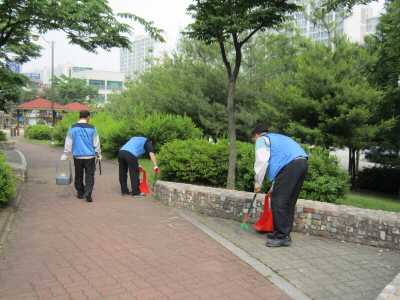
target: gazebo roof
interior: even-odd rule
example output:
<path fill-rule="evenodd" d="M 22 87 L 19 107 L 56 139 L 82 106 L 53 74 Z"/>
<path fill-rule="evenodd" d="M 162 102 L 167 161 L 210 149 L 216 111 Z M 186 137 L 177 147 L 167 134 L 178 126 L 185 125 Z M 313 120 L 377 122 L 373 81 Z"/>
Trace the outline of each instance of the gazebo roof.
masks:
<path fill-rule="evenodd" d="M 15 107 L 16 109 L 29 110 L 51 110 L 52 106 L 52 102 L 48 100 L 42 98 L 38 98 L 38 99 L 19 105 Z M 60 111 L 66 109 L 66 107 L 56 103 L 54 103 L 54 110 Z"/>
<path fill-rule="evenodd" d="M 78 111 L 85 110 L 92 111 L 95 109 L 93 108 L 88 106 L 80 103 L 78 102 L 75 102 L 68 104 L 63 107 L 73 111 Z"/>

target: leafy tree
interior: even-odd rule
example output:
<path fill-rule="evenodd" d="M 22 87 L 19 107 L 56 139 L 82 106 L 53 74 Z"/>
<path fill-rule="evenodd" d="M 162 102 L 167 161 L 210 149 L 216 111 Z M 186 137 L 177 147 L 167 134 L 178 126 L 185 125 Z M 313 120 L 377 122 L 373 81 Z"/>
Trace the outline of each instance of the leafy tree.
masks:
<path fill-rule="evenodd" d="M 163 41 L 158 29 L 152 26 L 153 24 L 133 14 L 127 13 L 120 13 L 115 15 L 106 0 L 83 0 L 79 1 L 71 0 L 0 0 L 0 109 L 4 109 L 6 101 L 16 101 L 20 92 L 20 87 L 26 84 L 28 78 L 19 74 L 12 74 L 6 67 L 5 63 L 12 59 L 23 64 L 39 56 L 42 47 L 31 42 L 32 30 L 42 34 L 56 30 L 64 31 L 71 44 L 78 45 L 87 51 L 95 53 L 98 48 L 109 50 L 114 47 L 130 48 L 129 36 L 132 32 L 133 28 L 127 24 L 118 22 L 116 17 L 120 17 L 134 20 L 145 26 L 146 31 L 157 40 Z"/>
<path fill-rule="evenodd" d="M 236 128 L 234 111 L 235 105 L 234 98 L 236 83 L 240 70 L 242 59 L 242 48 L 249 40 L 253 36 L 258 32 L 278 25 L 287 19 L 287 14 L 298 10 L 302 7 L 288 1 L 280 0 L 197 0 L 195 4 L 190 5 L 187 10 L 189 14 L 194 18 L 195 22 L 188 25 L 187 31 L 183 33 L 192 39 L 202 41 L 206 44 L 218 43 L 223 61 L 226 68 L 229 85 L 226 107 L 230 145 L 229 154 L 229 161 L 227 182 L 227 186 L 230 190 L 235 188 L 236 144 Z M 228 56 L 229 43 L 234 48 L 232 57 Z"/>
<path fill-rule="evenodd" d="M 381 15 L 380 22 L 377 26 L 376 34 L 367 38 L 367 46 L 369 51 L 373 53 L 378 53 L 378 59 L 374 64 L 371 69 L 369 80 L 372 84 L 377 86 L 384 91 L 383 101 L 379 111 L 379 117 L 384 118 L 391 116 L 398 117 L 400 114 L 400 41 L 400 2 L 390 0 L 385 2 L 385 13 Z M 396 124 L 386 138 L 389 147 L 400 149 L 400 141 L 399 137 L 400 125 L 400 119 L 397 120 Z"/>
<path fill-rule="evenodd" d="M 156 64 L 148 71 L 126 82 L 127 89 L 109 98 L 110 102 L 105 105 L 105 109 L 111 112 L 115 118 L 131 117 L 131 112 L 136 107 L 143 105 L 143 109 L 149 114 L 154 112 L 186 116 L 191 118 L 197 127 L 201 128 L 206 136 L 217 138 L 226 133 L 227 129 L 224 111 L 224 102 L 227 92 L 227 85 L 223 77 L 224 73 L 224 68 L 216 58 L 219 50 L 212 47 L 203 45 L 199 42 L 193 42 L 186 40 L 181 40 L 178 46 L 178 50 L 172 54 L 172 57 L 165 57 L 162 63 Z"/>
<path fill-rule="evenodd" d="M 310 44 L 297 56 L 298 64 L 297 71 L 292 78 L 287 77 L 283 80 L 277 78 L 269 83 L 268 87 L 271 97 L 269 102 L 260 103 L 260 107 L 275 123 L 286 124 L 285 133 L 313 144 L 322 146 L 326 149 L 332 147 L 349 147 L 349 172 L 352 176 L 352 183 L 355 184 L 356 164 L 356 153 L 358 149 L 364 149 L 372 144 L 376 137 L 393 125 L 394 119 L 385 121 L 375 118 L 379 104 L 382 100 L 382 93 L 371 86 L 366 80 L 367 67 L 374 59 L 364 48 L 355 43 L 349 42 L 344 36 L 335 47 L 329 47 L 322 43 Z"/>
<path fill-rule="evenodd" d="M 29 81 L 26 86 L 20 94 L 18 103 L 25 103 L 39 98 L 43 98 L 46 99 L 46 97 L 45 93 L 42 92 L 44 91 L 40 91 L 40 86 L 37 82 Z"/>
<path fill-rule="evenodd" d="M 95 104 L 98 99 L 98 90 L 94 87 L 87 84 L 86 80 L 77 78 L 69 78 L 63 74 L 59 77 L 55 77 L 54 82 L 55 89 L 57 94 L 55 98 L 59 104 L 65 105 L 70 103 L 77 102 L 83 103 L 89 105 Z"/>

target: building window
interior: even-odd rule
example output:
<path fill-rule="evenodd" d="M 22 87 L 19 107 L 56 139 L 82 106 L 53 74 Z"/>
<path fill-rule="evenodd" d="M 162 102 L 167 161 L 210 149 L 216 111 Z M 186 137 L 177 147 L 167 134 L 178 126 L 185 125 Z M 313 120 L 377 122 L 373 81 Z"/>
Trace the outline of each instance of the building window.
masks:
<path fill-rule="evenodd" d="M 90 80 L 89 78 L 89 85 L 94 86 L 96 88 L 101 89 L 105 89 L 105 81 L 103 80 Z"/>
<path fill-rule="evenodd" d="M 107 81 L 107 89 L 122 89 L 122 82 L 114 81 Z"/>

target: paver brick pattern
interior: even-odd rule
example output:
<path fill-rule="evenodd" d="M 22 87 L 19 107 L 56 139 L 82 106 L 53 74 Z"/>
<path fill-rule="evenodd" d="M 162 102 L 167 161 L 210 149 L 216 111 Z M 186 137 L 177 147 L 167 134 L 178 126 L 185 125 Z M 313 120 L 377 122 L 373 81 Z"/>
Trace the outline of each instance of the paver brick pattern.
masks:
<path fill-rule="evenodd" d="M 14 300 L 21 299 L 83 300 L 166 299 L 291 299 L 288 295 L 232 253 L 170 208 L 164 206 L 149 195 L 144 198 L 121 197 L 119 188 L 117 163 L 102 160 L 102 176 L 97 171 L 92 204 L 76 198 L 74 185 L 64 186 L 55 184 L 55 166 L 63 150 L 58 147 L 17 142 L 15 147 L 25 155 L 28 166 L 28 180 L 23 186 L 17 200 L 20 205 L 6 238 L 1 255 L 0 274 L 0 299 Z"/>
<path fill-rule="evenodd" d="M 237 221 L 227 219 L 210 217 L 203 215 L 196 215 L 192 212 L 187 212 L 205 225 L 259 260 L 288 281 L 311 298 L 317 300 L 336 300 L 340 299 L 347 300 L 375 300 L 385 287 L 400 271 L 400 251 L 343 242 L 338 240 L 292 232 L 293 244 L 289 247 L 283 247 L 273 248 L 264 246 L 266 239 L 265 234 L 259 233 L 251 226 L 246 230 L 241 229 Z"/>

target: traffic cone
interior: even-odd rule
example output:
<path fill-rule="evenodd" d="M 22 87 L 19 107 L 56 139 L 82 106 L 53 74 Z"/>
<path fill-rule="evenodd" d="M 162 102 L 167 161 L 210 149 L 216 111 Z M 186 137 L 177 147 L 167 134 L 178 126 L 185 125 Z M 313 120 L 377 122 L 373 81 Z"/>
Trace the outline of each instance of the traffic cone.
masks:
<path fill-rule="evenodd" d="M 143 168 L 143 179 L 139 186 L 140 192 L 142 193 L 149 194 L 151 193 L 147 185 L 146 174 L 146 172 Z"/>

